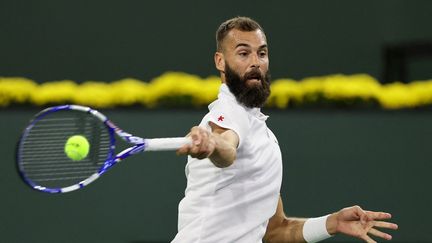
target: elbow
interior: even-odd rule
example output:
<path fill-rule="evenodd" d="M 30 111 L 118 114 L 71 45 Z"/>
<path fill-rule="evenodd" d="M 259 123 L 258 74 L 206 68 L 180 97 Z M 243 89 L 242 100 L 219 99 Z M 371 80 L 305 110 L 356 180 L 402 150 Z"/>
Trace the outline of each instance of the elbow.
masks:
<path fill-rule="evenodd" d="M 273 216 L 269 221 L 263 240 L 264 243 L 271 243 L 294 242 L 303 242 L 303 241 L 293 238 L 295 234 L 293 230 L 289 220 L 284 216 L 284 217 Z"/>
<path fill-rule="evenodd" d="M 216 167 L 221 168 L 226 168 L 232 165 L 233 163 L 233 161 L 225 162 L 221 163 L 215 162 L 213 160 L 213 163 Z"/>
<path fill-rule="evenodd" d="M 226 168 L 232 165 L 234 162 L 236 158 L 236 151 L 234 148 L 232 152 L 230 153 L 225 154 L 225 156 L 221 156 L 217 154 L 210 156 L 210 159 L 215 166 L 219 168 Z"/>
<path fill-rule="evenodd" d="M 284 242 L 279 239 L 278 241 L 278 237 L 277 232 L 266 232 L 265 236 L 263 238 L 263 243 L 279 243 Z"/>
<path fill-rule="evenodd" d="M 232 158 L 224 160 L 216 160 L 218 159 L 211 160 L 216 167 L 221 168 L 226 168 L 230 166 L 234 163 L 235 159 L 235 157 Z"/>

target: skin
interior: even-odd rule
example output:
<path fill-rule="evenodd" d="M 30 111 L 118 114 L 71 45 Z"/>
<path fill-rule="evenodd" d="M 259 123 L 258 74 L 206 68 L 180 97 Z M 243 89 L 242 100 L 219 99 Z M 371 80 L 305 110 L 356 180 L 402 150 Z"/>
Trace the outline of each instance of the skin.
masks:
<path fill-rule="evenodd" d="M 387 240 L 391 240 L 392 236 L 379 230 L 380 228 L 396 230 L 399 226 L 396 224 L 384 221 L 391 218 L 391 214 L 383 212 L 379 212 L 367 211 L 358 206 L 351 206 L 331 214 L 327 219 L 326 226 L 328 233 L 332 235 L 339 234 L 343 234 L 361 239 L 365 242 L 372 243 L 377 242 L 369 236 L 373 236 Z M 307 220 L 303 218 L 297 218 L 287 217 L 284 212 L 281 198 L 280 197 L 275 215 L 270 218 L 263 241 L 267 243 L 305 242 L 302 232 L 304 223 Z"/>
<path fill-rule="evenodd" d="M 231 30 L 223 41 L 221 50 L 215 53 L 214 57 L 215 65 L 220 72 L 222 82 L 226 83 L 224 71 L 227 64 L 241 76 L 253 69 L 257 68 L 263 73 L 267 72 L 269 67 L 268 48 L 265 35 L 260 30 L 245 32 L 235 29 Z M 234 131 L 222 128 L 210 122 L 211 132 L 197 126 L 193 127 L 188 135 L 192 138 L 192 144 L 183 146 L 176 153 L 180 155 L 190 155 L 195 158 L 201 159 L 208 158 L 212 161 L 214 165 L 220 168 L 228 167 L 234 163 L 239 142 L 239 138 Z M 352 206 L 331 214 L 327 219 L 326 224 L 327 231 L 332 235 L 337 234 L 343 234 L 355 237 L 369 243 L 377 242 L 369 236 L 372 236 L 388 240 L 392 238 L 389 234 L 382 232 L 381 228 L 394 230 L 398 228 L 396 224 L 384 221 L 391 218 L 390 213 L 368 211 L 364 210 L 358 206 Z M 302 232 L 304 223 L 307 219 L 299 218 L 287 217 L 284 212 L 281 198 L 280 197 L 275 215 L 270 218 L 264 238 L 264 242 L 305 242 Z M 248 85 L 261 85 L 261 80 L 251 79 L 246 81 Z"/>

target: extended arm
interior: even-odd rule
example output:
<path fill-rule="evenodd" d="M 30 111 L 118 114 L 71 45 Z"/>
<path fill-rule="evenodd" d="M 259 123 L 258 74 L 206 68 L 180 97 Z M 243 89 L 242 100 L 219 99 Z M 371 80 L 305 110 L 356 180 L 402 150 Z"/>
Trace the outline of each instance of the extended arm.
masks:
<path fill-rule="evenodd" d="M 390 214 L 382 212 L 365 211 L 358 206 L 352 206 L 354 207 L 349 207 L 332 214 L 327 218 L 325 226 L 329 235 L 343 234 L 361 239 L 369 243 L 376 243 L 369 235 L 371 235 L 388 240 L 392 239 L 392 236 L 377 229 L 378 228 L 392 229 L 394 230 L 398 228 L 398 225 L 388 222 L 383 221 L 391 218 Z M 275 214 L 269 221 L 264 239 L 266 243 L 300 242 L 305 242 L 303 227 L 307 219 L 295 218 L 290 218 L 286 217 L 283 210 L 283 206 L 281 198 L 279 198 L 278 206 Z"/>
<path fill-rule="evenodd" d="M 294 242 L 305 242 L 302 232 L 303 226 L 306 220 L 307 219 L 301 218 L 288 218 L 285 214 L 283 208 L 283 204 L 281 198 L 279 199 L 276 212 L 270 219 L 267 228 L 266 233 L 263 239 L 265 243 Z"/>
<path fill-rule="evenodd" d="M 227 167 L 231 165 L 236 158 L 236 152 L 239 142 L 239 138 L 237 134 L 233 131 L 228 129 L 222 128 L 210 122 L 209 124 L 212 129 L 212 132 L 208 132 L 208 131 L 200 127 L 193 127 L 188 135 L 192 138 L 192 144 L 184 146 L 177 151 L 177 154 L 181 155 L 188 154 L 195 158 L 202 159 L 207 157 L 212 161 L 214 165 L 220 168 Z"/>

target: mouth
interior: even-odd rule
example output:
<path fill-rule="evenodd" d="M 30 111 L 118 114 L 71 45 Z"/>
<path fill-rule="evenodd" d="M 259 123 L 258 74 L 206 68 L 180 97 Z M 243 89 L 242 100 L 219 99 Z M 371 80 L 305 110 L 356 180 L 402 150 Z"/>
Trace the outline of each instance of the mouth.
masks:
<path fill-rule="evenodd" d="M 256 74 L 250 74 L 252 75 L 248 75 L 246 81 L 249 84 L 253 84 L 258 85 L 256 84 L 261 84 L 262 81 L 261 76 L 262 75 Z"/>
<path fill-rule="evenodd" d="M 256 84 L 261 84 L 261 79 L 257 78 L 249 78 L 248 80 L 247 78 L 247 83 Z"/>
<path fill-rule="evenodd" d="M 260 74 L 255 72 L 256 73 L 252 73 L 246 76 L 246 79 L 248 83 L 261 83 L 261 80 L 262 78 Z"/>

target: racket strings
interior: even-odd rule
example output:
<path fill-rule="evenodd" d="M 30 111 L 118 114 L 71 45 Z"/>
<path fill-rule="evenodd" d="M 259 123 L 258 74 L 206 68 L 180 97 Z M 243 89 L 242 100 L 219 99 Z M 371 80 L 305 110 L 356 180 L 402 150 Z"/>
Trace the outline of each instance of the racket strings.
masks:
<path fill-rule="evenodd" d="M 38 120 L 28 132 L 26 137 L 22 140 L 20 148 L 20 166 L 26 177 L 35 184 L 49 188 L 60 188 L 76 184 L 97 172 L 102 166 L 109 156 L 111 142 L 109 132 L 103 123 L 98 119 L 90 114 L 78 111 L 57 111 L 49 114 Z M 68 138 L 74 135 L 82 135 L 88 139 L 90 146 L 90 151 L 86 158 L 78 161 L 74 161 L 67 157 L 64 151 L 64 147 Z"/>

